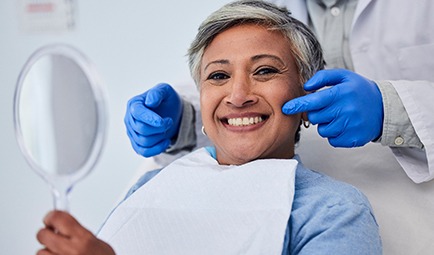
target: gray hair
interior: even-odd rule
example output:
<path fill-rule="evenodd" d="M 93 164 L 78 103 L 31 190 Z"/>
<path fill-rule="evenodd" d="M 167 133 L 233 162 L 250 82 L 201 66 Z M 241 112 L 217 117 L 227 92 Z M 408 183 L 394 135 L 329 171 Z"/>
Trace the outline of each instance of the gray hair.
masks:
<path fill-rule="evenodd" d="M 291 13 L 285 8 L 280 8 L 270 3 L 258 0 L 240 0 L 225 5 L 210 15 L 200 26 L 197 34 L 188 51 L 189 64 L 191 75 L 198 87 L 200 80 L 200 66 L 204 52 L 207 47 L 218 34 L 232 27 L 243 24 L 255 24 L 263 26 L 270 30 L 280 31 L 289 41 L 291 45 L 291 51 L 295 57 L 301 84 L 303 84 L 319 70 L 324 68 L 324 62 L 321 47 L 315 36 L 306 25 L 291 16 Z"/>

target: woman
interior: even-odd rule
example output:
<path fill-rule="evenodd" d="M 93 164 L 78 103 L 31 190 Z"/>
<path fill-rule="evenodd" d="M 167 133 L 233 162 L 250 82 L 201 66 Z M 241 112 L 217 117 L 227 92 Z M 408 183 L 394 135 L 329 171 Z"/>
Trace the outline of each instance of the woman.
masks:
<path fill-rule="evenodd" d="M 171 254 L 161 250 L 172 245 L 188 235 L 183 233 L 175 233 L 175 239 L 169 239 L 176 226 L 171 227 L 173 218 L 185 211 L 197 206 L 201 208 L 210 201 L 220 201 L 213 189 L 199 181 L 199 186 L 194 186 L 198 192 L 191 192 L 189 179 L 215 169 L 219 172 L 233 173 L 247 166 L 246 177 L 256 179 L 250 172 L 260 171 L 291 180 L 291 168 L 295 170 L 294 195 L 275 199 L 283 193 L 292 191 L 283 187 L 273 187 L 275 182 L 281 184 L 287 182 L 276 179 L 259 183 L 276 192 L 253 206 L 259 206 L 259 212 L 268 212 L 264 222 L 259 221 L 259 227 L 234 238 L 253 236 L 255 240 L 246 240 L 243 252 L 239 249 L 229 250 L 234 254 L 244 253 L 253 254 L 381 254 L 381 242 L 373 212 L 365 196 L 353 187 L 303 167 L 293 148 L 298 141 L 302 115 L 285 116 L 280 110 L 286 101 L 304 94 L 302 84 L 317 71 L 323 68 L 323 60 L 319 44 L 313 35 L 303 24 L 291 17 L 287 11 L 261 1 L 238 1 L 227 5 L 216 11 L 204 21 L 189 51 L 189 62 L 192 75 L 200 91 L 201 105 L 204 132 L 213 143 L 214 147 L 196 151 L 176 161 L 168 167 L 145 174 L 131 190 L 126 199 L 114 211 L 101 230 L 100 236 L 111 244 L 117 252 L 134 251 L 138 254 L 152 246 L 160 247 L 157 253 Z M 38 233 L 38 240 L 47 247 L 38 254 L 67 254 L 72 249 L 77 249 L 83 254 L 114 254 L 113 249 L 79 225 L 70 215 L 60 212 L 51 212 L 45 220 L 47 227 Z M 266 206 L 267 199 L 284 203 L 287 198 L 294 199 L 290 205 L 291 215 L 273 214 L 273 209 Z M 160 229 L 161 239 L 140 237 L 155 221 L 164 224 L 166 220 L 172 221 L 168 227 Z M 195 248 L 203 245 L 209 249 L 208 253 L 220 254 L 211 243 L 202 244 L 198 242 L 177 251 L 182 254 L 194 254 Z M 201 226 L 189 224 L 184 230 L 198 239 L 213 232 L 214 224 L 208 232 L 200 232 Z M 171 203 L 179 203 L 174 215 L 160 209 Z M 237 196 L 237 191 L 231 193 L 225 185 L 215 187 L 221 193 Z M 229 246 L 234 230 L 226 232 L 229 237 L 226 241 Z M 243 203 L 252 198 L 248 195 L 240 198 L 239 203 Z M 184 201 L 183 188 L 192 199 Z M 213 172 L 210 183 L 221 176 Z M 257 210 L 253 210 L 254 218 L 261 218 Z M 151 210 L 159 210 L 147 219 Z M 193 210 L 200 217 L 203 211 Z M 175 202 L 164 203 L 174 197 Z M 223 219 L 216 224 L 227 224 Z M 261 239 L 274 236 L 266 242 Z M 196 228 L 200 230 L 190 232 L 190 228 Z M 286 171 L 276 172 L 275 167 Z M 273 226 L 275 217 L 280 220 Z M 225 214 L 222 206 L 218 211 Z M 232 214 L 240 212 L 238 207 Z M 219 214 L 211 214 L 217 218 Z"/>

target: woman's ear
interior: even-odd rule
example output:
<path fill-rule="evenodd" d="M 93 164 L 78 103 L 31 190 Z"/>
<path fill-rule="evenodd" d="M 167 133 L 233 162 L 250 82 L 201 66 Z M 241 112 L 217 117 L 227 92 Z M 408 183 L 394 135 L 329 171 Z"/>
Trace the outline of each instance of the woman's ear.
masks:
<path fill-rule="evenodd" d="M 301 115 L 301 119 L 304 121 L 310 121 L 308 119 L 307 112 L 302 112 Z"/>
<path fill-rule="evenodd" d="M 301 117 L 302 123 L 305 128 L 309 128 L 310 124 L 309 120 L 308 119 L 307 112 L 303 112 L 301 115 Z"/>

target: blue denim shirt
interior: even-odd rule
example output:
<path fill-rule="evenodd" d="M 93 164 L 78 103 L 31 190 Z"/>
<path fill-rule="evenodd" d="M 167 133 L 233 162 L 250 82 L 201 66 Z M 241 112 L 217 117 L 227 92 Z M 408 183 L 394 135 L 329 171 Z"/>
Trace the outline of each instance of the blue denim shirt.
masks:
<path fill-rule="evenodd" d="M 299 163 L 296 170 L 295 183 L 295 193 L 291 212 L 284 241 L 282 254 L 295 254 L 299 255 L 308 254 L 349 254 L 353 255 L 362 254 L 371 255 L 382 254 L 382 246 L 378 226 L 371 207 L 367 199 L 359 190 L 348 184 L 337 181 L 320 173 L 308 169 L 303 166 L 298 156 L 295 156 Z M 143 175 L 127 194 L 125 199 L 160 172 L 160 170 L 154 170 Z M 215 150 L 211 147 L 206 148 L 215 159 Z"/>

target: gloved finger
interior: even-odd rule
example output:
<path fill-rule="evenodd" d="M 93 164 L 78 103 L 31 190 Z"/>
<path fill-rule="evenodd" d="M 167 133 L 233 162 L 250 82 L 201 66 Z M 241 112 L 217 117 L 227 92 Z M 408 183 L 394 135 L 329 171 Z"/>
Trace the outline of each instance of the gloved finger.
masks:
<path fill-rule="evenodd" d="M 324 87 L 331 86 L 333 86 L 341 83 L 346 80 L 346 76 L 350 71 L 343 69 L 334 69 L 332 70 L 321 70 L 315 73 L 304 85 L 304 89 L 307 91 L 314 91 Z"/>
<path fill-rule="evenodd" d="M 327 108 L 319 109 L 321 110 L 307 112 L 307 116 L 309 121 L 314 125 L 319 124 L 327 124 L 331 122 L 338 117 L 336 115 L 337 111 L 331 107 L 325 107 Z"/>
<path fill-rule="evenodd" d="M 357 138 L 350 136 L 340 135 L 342 136 L 333 137 L 328 139 L 330 145 L 331 145 L 334 147 L 347 148 L 351 148 L 363 146 L 366 143 L 363 143 L 357 140 Z"/>
<path fill-rule="evenodd" d="M 137 143 L 135 138 L 132 131 L 131 133 L 130 130 L 127 130 L 127 133 L 130 139 L 131 144 L 135 152 L 140 155 L 147 157 L 149 157 L 157 155 L 163 152 L 168 148 L 170 144 L 170 140 L 168 139 L 164 139 L 164 137 L 161 139 L 155 139 L 159 141 L 151 146 L 147 147 Z"/>
<path fill-rule="evenodd" d="M 299 113 L 319 110 L 329 105 L 334 101 L 337 91 L 336 87 L 331 88 L 315 92 L 310 94 L 295 98 L 285 103 L 282 108 L 282 112 L 285 114 L 290 115 Z"/>
<path fill-rule="evenodd" d="M 145 101 L 145 105 L 151 108 L 156 108 L 160 105 L 163 100 L 167 99 L 174 93 L 176 93 L 170 85 L 165 83 L 160 83 L 154 87 L 149 90 L 146 96 Z"/>
<path fill-rule="evenodd" d="M 328 138 L 330 144 L 335 147 L 348 148 L 359 147 L 364 145 L 371 140 L 368 136 L 363 135 L 360 131 L 360 127 L 356 120 L 351 120 L 344 118 L 339 119 L 335 120 L 328 125 L 327 129 L 322 130 L 318 130 L 319 133 L 322 132 L 321 136 Z M 356 133 L 357 135 L 353 135 Z"/>
<path fill-rule="evenodd" d="M 145 106 L 141 101 L 130 101 L 128 104 L 128 109 L 132 118 L 138 121 L 154 127 L 160 128 L 164 128 L 164 124 L 166 124 L 161 116 Z M 128 116 L 128 111 L 127 114 Z"/>
<path fill-rule="evenodd" d="M 169 147 L 170 143 L 170 139 L 165 139 L 159 143 L 149 148 L 142 147 L 135 144 L 133 144 L 133 147 L 136 152 L 137 153 L 145 157 L 151 157 L 159 154 L 163 152 Z"/>
<path fill-rule="evenodd" d="M 126 116 L 124 120 L 128 130 L 129 129 L 141 135 L 145 136 L 163 133 L 167 131 L 173 124 L 173 121 L 169 118 L 161 119 L 161 125 L 157 126 L 150 125 L 144 122 L 134 119 L 132 115 L 128 115 L 130 116 Z"/>
<path fill-rule="evenodd" d="M 333 122 L 323 124 L 319 124 L 317 128 L 318 133 L 321 137 L 326 138 L 332 138 L 337 137 L 342 134 L 343 131 L 345 127 L 343 127 L 339 122 L 341 121 L 331 121 Z"/>
<path fill-rule="evenodd" d="M 129 138 L 131 145 L 136 153 L 140 155 L 142 155 L 143 151 L 146 148 L 144 147 L 143 147 L 138 144 L 137 144 L 132 135 L 132 132 L 134 132 L 133 130 L 131 133 L 131 130 L 127 129 L 127 134 Z"/>
<path fill-rule="evenodd" d="M 131 141 L 132 140 L 138 146 L 148 148 L 153 146 L 165 139 L 166 139 L 166 135 L 165 133 L 161 133 L 150 135 L 145 136 L 138 134 L 132 130 L 127 130 L 127 133 Z"/>

